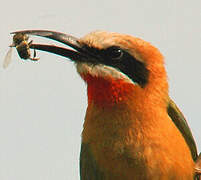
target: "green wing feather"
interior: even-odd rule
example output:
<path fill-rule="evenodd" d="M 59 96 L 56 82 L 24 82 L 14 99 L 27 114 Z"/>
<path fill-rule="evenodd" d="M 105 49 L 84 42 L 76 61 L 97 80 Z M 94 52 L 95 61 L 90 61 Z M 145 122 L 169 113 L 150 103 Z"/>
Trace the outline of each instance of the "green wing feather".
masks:
<path fill-rule="evenodd" d="M 191 152 L 192 157 L 195 162 L 197 158 L 198 157 L 196 145 L 190 129 L 185 118 L 179 109 L 173 101 L 173 100 L 170 99 L 169 102 L 167 109 L 168 114 L 174 123 L 182 134 L 185 140 L 188 145 Z"/>

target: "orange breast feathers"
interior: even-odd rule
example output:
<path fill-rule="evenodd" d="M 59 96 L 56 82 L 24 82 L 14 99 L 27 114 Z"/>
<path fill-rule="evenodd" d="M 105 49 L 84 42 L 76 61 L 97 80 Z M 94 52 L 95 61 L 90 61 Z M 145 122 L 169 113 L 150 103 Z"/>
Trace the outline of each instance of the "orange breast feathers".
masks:
<path fill-rule="evenodd" d="M 194 164 L 188 147 L 183 137 L 169 117 L 165 109 L 165 103 L 160 105 L 156 103 L 155 105 L 146 98 L 150 98 L 144 94 L 140 95 L 141 89 L 133 84 L 120 80 L 105 81 L 104 79 L 96 77 L 92 77 L 86 74 L 83 78 L 85 79 L 88 85 L 88 92 L 89 104 L 85 120 L 83 134 L 83 143 L 89 144 L 92 153 L 101 171 L 105 171 L 115 174 L 119 174 L 127 180 L 128 177 L 143 177 L 142 173 L 149 177 L 166 177 L 170 173 L 174 180 L 174 177 L 186 175 L 187 179 L 192 179 L 193 175 L 193 168 Z M 123 173 L 125 167 L 125 171 L 127 175 Z"/>

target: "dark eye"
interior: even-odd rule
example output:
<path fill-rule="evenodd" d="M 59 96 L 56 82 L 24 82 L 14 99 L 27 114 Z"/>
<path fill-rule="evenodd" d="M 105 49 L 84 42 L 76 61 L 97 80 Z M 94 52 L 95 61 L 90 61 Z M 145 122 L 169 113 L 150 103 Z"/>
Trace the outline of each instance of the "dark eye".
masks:
<path fill-rule="evenodd" d="M 106 52 L 107 56 L 113 59 L 119 59 L 123 56 L 123 52 L 120 48 L 116 47 L 111 47 L 107 49 Z"/>

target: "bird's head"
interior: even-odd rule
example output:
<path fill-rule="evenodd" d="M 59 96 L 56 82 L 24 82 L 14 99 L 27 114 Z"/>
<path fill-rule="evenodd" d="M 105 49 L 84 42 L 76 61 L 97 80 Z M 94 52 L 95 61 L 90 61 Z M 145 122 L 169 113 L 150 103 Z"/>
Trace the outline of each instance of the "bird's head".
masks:
<path fill-rule="evenodd" d="M 142 95 L 149 91 L 157 94 L 159 91 L 167 93 L 167 79 L 166 72 L 164 66 L 164 62 L 163 57 L 157 48 L 156 48 L 149 43 L 141 39 L 137 38 L 127 35 L 102 31 L 95 31 L 85 36 L 79 40 L 79 42 L 88 55 L 89 61 L 85 62 L 77 62 L 77 69 L 82 78 L 87 82 L 88 86 L 88 95 L 95 95 L 95 97 L 90 97 L 93 99 L 104 99 L 105 101 L 104 94 L 106 93 L 110 95 L 112 94 L 118 96 L 114 98 L 117 100 L 122 94 L 129 94 L 129 90 L 135 93 L 139 93 Z"/>
<path fill-rule="evenodd" d="M 126 35 L 101 31 L 95 31 L 78 40 L 84 50 L 88 56 L 88 62 L 77 62 L 77 67 L 80 74 L 84 76 L 89 75 L 96 78 L 102 78 L 106 80 L 113 79 L 122 80 L 126 82 L 129 82 L 137 86 L 144 88 L 150 84 L 157 79 L 166 78 L 166 75 L 164 67 L 164 63 L 163 58 L 159 50 L 154 47 L 149 43 L 141 39 Z"/>
<path fill-rule="evenodd" d="M 36 35 L 45 37 L 59 41 L 73 48 L 75 50 L 67 49 L 55 46 L 37 45 L 32 45 L 32 48 L 48 51 L 67 57 L 76 63 L 77 70 L 78 72 L 88 85 L 88 95 L 90 101 L 97 99 L 104 101 L 110 99 L 109 97 L 114 97 L 115 101 L 121 100 L 123 95 L 123 94 L 136 93 L 142 97 L 151 96 L 158 98 L 161 96 L 166 97 L 168 93 L 168 88 L 166 72 L 164 66 L 164 61 L 163 57 L 157 48 L 156 48 L 149 43 L 141 39 L 131 36 L 117 33 L 101 31 L 96 31 L 88 34 L 82 38 L 79 39 L 69 35 L 52 31 L 34 30 L 29 31 L 21 31 L 21 33 Z"/>

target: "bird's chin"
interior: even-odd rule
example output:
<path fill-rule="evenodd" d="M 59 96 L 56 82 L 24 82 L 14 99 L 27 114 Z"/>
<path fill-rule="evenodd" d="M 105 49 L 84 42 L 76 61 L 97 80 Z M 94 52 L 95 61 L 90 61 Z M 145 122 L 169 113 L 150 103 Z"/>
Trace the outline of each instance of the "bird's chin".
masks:
<path fill-rule="evenodd" d="M 128 83 L 135 84 L 130 78 L 118 70 L 112 67 L 101 64 L 82 63 L 79 62 L 80 63 L 76 63 L 77 71 L 81 76 L 84 79 L 83 77 L 89 75 L 92 77 L 97 78 L 102 78 L 106 80 L 112 79 L 113 80 L 122 80 Z"/>

